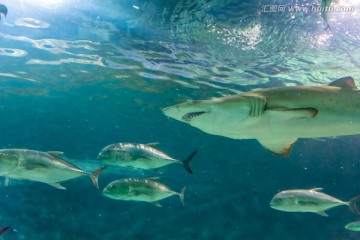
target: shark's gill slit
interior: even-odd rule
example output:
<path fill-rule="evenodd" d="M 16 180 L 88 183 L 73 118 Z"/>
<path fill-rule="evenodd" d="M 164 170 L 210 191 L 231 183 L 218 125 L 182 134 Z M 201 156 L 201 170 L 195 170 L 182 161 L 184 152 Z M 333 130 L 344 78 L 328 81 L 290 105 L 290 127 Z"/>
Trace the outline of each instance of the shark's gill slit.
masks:
<path fill-rule="evenodd" d="M 195 117 L 203 114 L 207 112 L 203 111 L 199 111 L 197 112 L 189 112 L 184 115 L 183 114 L 182 120 L 189 122 L 191 119 Z"/>

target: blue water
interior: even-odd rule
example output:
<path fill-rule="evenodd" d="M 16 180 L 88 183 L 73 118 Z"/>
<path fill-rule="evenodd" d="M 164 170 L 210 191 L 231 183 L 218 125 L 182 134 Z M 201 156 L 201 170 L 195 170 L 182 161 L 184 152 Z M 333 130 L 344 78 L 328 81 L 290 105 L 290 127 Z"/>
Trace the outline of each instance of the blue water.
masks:
<path fill-rule="evenodd" d="M 360 234 L 343 229 L 346 223 L 359 219 L 344 206 L 328 210 L 329 218 L 310 213 L 292 213 L 276 211 L 268 206 L 274 194 L 285 189 L 322 187 L 326 193 L 346 201 L 360 193 L 359 136 L 298 140 L 289 158 L 277 157 L 263 149 L 256 140 L 236 140 L 208 134 L 190 126 L 164 116 L 160 109 L 190 99 L 208 99 L 266 87 L 326 84 L 338 78 L 351 75 L 360 86 L 360 2 L 340 0 L 333 4 L 341 6 L 355 6 L 355 12 L 336 12 L 328 14 L 331 30 L 324 30 L 326 25 L 319 12 L 263 12 L 261 8 L 275 3 L 271 1 L 162 0 L 47 0 L 3 0 L 9 11 L 6 17 L 2 16 L 0 24 L 0 148 L 24 148 L 42 151 L 62 151 L 68 160 L 87 171 L 94 171 L 99 165 L 95 157 L 104 146 L 118 142 L 131 142 L 140 143 L 159 142 L 158 148 L 177 159 L 183 159 L 194 150 L 200 151 L 192 162 L 193 176 L 175 164 L 156 171 L 143 171 L 120 168 L 106 169 L 100 177 L 100 188 L 119 178 L 161 176 L 160 181 L 176 191 L 187 185 L 184 208 L 176 196 L 161 201 L 162 209 L 150 204 L 112 200 L 104 197 L 94 189 L 89 178 L 82 177 L 63 183 L 67 190 L 59 190 L 42 183 L 0 179 L 0 226 L 11 226 L 10 230 L 3 235 L 2 239 L 203 239 L 273 239 L 277 240 L 308 239 L 345 240 L 360 239 Z M 280 1 L 275 4 L 290 6 L 318 6 L 320 1 Z"/>

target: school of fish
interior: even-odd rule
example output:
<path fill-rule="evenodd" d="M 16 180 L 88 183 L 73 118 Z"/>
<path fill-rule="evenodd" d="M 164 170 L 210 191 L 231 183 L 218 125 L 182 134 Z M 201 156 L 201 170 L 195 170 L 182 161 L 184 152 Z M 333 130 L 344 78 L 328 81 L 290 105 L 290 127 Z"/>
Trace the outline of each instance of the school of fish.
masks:
<path fill-rule="evenodd" d="M 346 77 L 335 81 L 323 87 L 293 87 L 275 88 L 239 94 L 234 96 L 204 101 L 192 101 L 163 109 L 165 115 L 197 127 L 209 133 L 240 139 L 257 138 L 267 150 L 281 156 L 287 156 L 290 152 L 292 145 L 298 137 L 316 137 L 355 134 L 360 134 L 360 122 L 358 118 L 360 106 L 350 104 L 358 99 L 360 95 L 352 78 Z M 129 169 L 154 170 L 165 167 L 172 164 L 182 166 L 188 173 L 193 174 L 190 164 L 198 151 L 193 151 L 183 160 L 176 159 L 161 151 L 157 147 L 158 143 L 147 143 L 149 144 L 121 142 L 108 145 L 101 149 L 96 160 L 103 166 L 88 173 L 64 158 L 63 153 L 59 151 L 51 151 L 45 152 L 27 149 L 0 149 L 0 176 L 12 179 L 40 182 L 59 189 L 65 189 L 62 182 L 84 176 L 90 177 L 93 186 L 105 197 L 116 200 L 139 202 L 147 202 L 161 208 L 160 200 L 173 196 L 178 196 L 184 206 L 184 195 L 186 186 L 179 191 L 175 191 L 158 181 L 157 177 L 147 178 L 126 178 L 114 180 L 100 190 L 98 182 L 99 175 L 107 168 L 120 167 Z M 271 200 L 270 207 L 277 210 L 288 212 L 310 212 L 325 216 L 329 216 L 325 211 L 338 206 L 348 206 L 353 213 L 360 215 L 357 204 L 360 200 L 360 195 L 348 201 L 343 201 L 322 192 L 322 187 L 312 189 L 292 189 L 279 192 Z M 346 225 L 346 229 L 354 231 L 360 231 L 360 222 L 353 222 Z M 4 226 L 0 231 L 0 235 L 10 229 Z M 296 126 L 300 125 L 304 125 L 303 130 L 298 130 Z M 233 132 L 234 129 L 246 129 L 246 131 Z M 327 101 L 338 103 L 329 105 Z M 261 134 L 269 135 L 264 139 Z M 341 100 L 345 102 L 346 106 L 341 104 Z M 307 127 L 312 131 L 306 132 Z"/>
<path fill-rule="evenodd" d="M 320 87 L 292 87 L 265 89 L 211 100 L 191 101 L 178 105 L 167 107 L 162 110 L 165 115 L 198 128 L 208 133 L 236 139 L 257 139 L 264 148 L 273 153 L 280 156 L 289 156 L 293 144 L 299 137 L 308 138 L 360 134 L 359 109 L 358 103 L 360 99 L 360 94 L 353 79 L 349 76 Z M 99 175 L 108 167 L 119 167 L 152 170 L 161 168 L 171 164 L 181 165 L 188 173 L 193 174 L 190 163 L 198 151 L 194 151 L 183 160 L 175 159 L 156 148 L 157 143 L 142 144 L 138 143 L 114 143 L 103 148 L 99 153 L 96 159 L 105 165 L 91 172 L 86 172 L 65 159 L 62 152 L 56 151 L 45 152 L 27 149 L 0 149 L 0 176 L 12 179 L 40 182 L 59 189 L 66 189 L 61 183 L 75 178 L 86 176 L 90 178 L 93 186 L 105 197 L 116 200 L 140 202 L 148 202 L 157 207 L 161 207 L 160 200 L 173 196 L 178 196 L 183 206 L 186 186 L 179 192 L 174 191 L 165 185 L 159 182 L 157 177 L 149 178 L 126 178 L 114 180 L 100 190 L 98 182 Z M 327 210 L 340 206 L 347 206 L 355 215 L 360 215 L 357 204 L 360 200 L 360 195 L 356 196 L 348 201 L 343 201 L 322 192 L 323 188 L 297 189 L 284 190 L 274 195 L 270 203 L 270 207 L 276 210 L 288 212 L 309 212 L 328 217 Z M 360 231 L 360 221 L 354 221 L 345 225 L 345 229 L 353 231 Z M 327 11 L 323 11 L 321 15 L 326 25 L 325 30 L 330 29 Z M 8 11 L 6 5 L 0 4 L 0 21 L 2 13 L 6 18 Z M 321 6 L 327 8 L 331 5 L 332 0 L 321 0 Z M 0 236 L 8 231 L 10 226 L 0 227 Z"/>
<path fill-rule="evenodd" d="M 0 150 L 0 175 L 6 178 L 39 182 L 44 183 L 59 189 L 66 189 L 61 184 L 62 182 L 83 176 L 89 176 L 94 187 L 100 191 L 98 181 L 99 176 L 104 169 L 114 166 L 130 168 L 137 168 L 147 170 L 154 170 L 175 163 L 183 166 L 185 170 L 192 174 L 193 172 L 190 167 L 190 162 L 198 151 L 192 152 L 186 159 L 182 161 L 175 159 L 155 148 L 155 144 L 121 143 L 116 143 L 105 147 L 100 152 L 97 160 L 105 166 L 93 170 L 94 172 L 86 172 L 63 158 L 63 153 L 58 151 L 43 152 L 34 150 L 24 149 L 4 149 Z M 162 184 L 154 178 L 143 179 L 141 178 L 130 178 L 128 179 L 119 179 L 110 183 L 101 191 L 103 196 L 113 199 L 121 200 L 149 202 L 156 206 L 161 207 L 159 200 L 175 195 L 180 197 L 182 204 L 184 204 L 184 192 L 186 187 L 183 188 L 180 193 L 171 190 L 166 186 Z"/>

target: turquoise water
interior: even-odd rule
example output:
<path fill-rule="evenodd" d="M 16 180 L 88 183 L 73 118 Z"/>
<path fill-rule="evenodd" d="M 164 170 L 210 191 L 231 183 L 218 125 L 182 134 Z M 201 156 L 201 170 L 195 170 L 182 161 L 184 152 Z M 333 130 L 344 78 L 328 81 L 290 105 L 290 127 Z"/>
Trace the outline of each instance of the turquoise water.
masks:
<path fill-rule="evenodd" d="M 3 239 L 258 239 L 330 239 L 343 240 L 360 239 L 359 233 L 347 231 L 343 226 L 359 218 L 343 206 L 329 210 L 327 218 L 311 213 L 291 213 L 277 211 L 269 207 L 270 200 L 277 192 L 285 189 L 322 187 L 326 193 L 346 201 L 360 193 L 359 136 L 298 140 L 289 158 L 277 157 L 264 150 L 256 140 L 238 140 L 207 134 L 186 124 L 167 118 L 160 109 L 190 99 L 206 99 L 234 94 L 258 88 L 301 85 L 321 85 L 350 74 L 360 86 L 360 2 L 342 0 L 332 3 L 341 6 L 355 6 L 354 12 L 336 12 L 328 14 L 331 30 L 324 30 L 326 25 L 319 12 L 265 12 L 263 8 L 274 3 L 270 1 L 227 1 L 205 0 L 196 1 L 94 0 L 27 0 L 3 1 L 9 12 L 0 22 L 0 148 L 24 148 L 42 151 L 62 151 L 67 159 L 86 171 L 93 171 L 102 165 L 95 160 L 101 148 L 116 142 L 159 143 L 158 148 L 177 159 L 183 159 L 194 150 L 200 151 L 192 161 L 193 176 L 175 164 L 153 172 L 121 168 L 107 168 L 99 178 L 101 189 L 113 180 L 128 177 L 144 177 L 161 176 L 160 181 L 176 191 L 187 185 L 184 208 L 176 196 L 161 201 L 162 209 L 148 203 L 119 201 L 106 198 L 96 191 L 87 177 L 78 178 L 62 183 L 68 190 L 59 190 L 42 183 L 0 178 L 0 226 L 11 226 L 10 230 L 3 235 Z M 275 4 L 290 6 L 306 6 L 319 5 L 319 1 L 284 1 Z"/>

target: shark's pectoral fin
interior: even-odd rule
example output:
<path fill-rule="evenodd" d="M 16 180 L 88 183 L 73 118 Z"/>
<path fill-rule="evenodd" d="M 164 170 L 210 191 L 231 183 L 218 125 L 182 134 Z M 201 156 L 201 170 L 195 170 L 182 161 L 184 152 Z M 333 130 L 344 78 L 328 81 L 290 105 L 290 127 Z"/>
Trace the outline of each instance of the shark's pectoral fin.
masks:
<path fill-rule="evenodd" d="M 257 139 L 262 146 L 269 151 L 277 155 L 282 156 L 288 156 L 291 151 L 292 147 L 292 145 L 297 139 L 297 138 L 294 138 L 290 139 Z"/>
<path fill-rule="evenodd" d="M 357 87 L 353 78 L 351 77 L 343 77 L 345 78 L 341 78 L 334 81 L 327 85 L 332 86 L 339 87 L 345 89 L 357 89 Z"/>
<path fill-rule="evenodd" d="M 302 118 L 311 118 L 315 117 L 318 113 L 318 110 L 314 108 L 287 108 L 277 107 L 274 107 L 266 109 L 266 112 L 271 114 L 275 116 L 281 120 L 297 119 Z"/>

